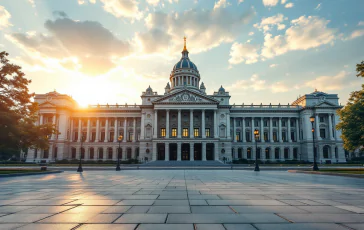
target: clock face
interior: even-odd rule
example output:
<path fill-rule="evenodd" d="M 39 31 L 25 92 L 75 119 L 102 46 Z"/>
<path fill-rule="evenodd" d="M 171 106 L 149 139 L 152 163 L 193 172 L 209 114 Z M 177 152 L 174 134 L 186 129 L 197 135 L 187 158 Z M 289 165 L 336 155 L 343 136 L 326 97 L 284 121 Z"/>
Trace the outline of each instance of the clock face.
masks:
<path fill-rule="evenodd" d="M 183 100 L 186 101 L 188 100 L 189 96 L 186 94 L 185 93 L 182 97 Z"/>

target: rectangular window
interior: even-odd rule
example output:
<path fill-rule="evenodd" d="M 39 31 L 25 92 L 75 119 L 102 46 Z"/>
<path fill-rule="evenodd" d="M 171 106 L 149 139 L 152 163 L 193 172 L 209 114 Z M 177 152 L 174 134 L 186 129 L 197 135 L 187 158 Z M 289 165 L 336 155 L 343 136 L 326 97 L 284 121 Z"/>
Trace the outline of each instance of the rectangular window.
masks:
<path fill-rule="evenodd" d="M 205 131 L 205 133 L 206 137 L 210 137 L 210 128 L 206 128 Z"/>
<path fill-rule="evenodd" d="M 291 140 L 293 141 L 297 141 L 295 138 L 295 132 L 291 132 Z"/>
<path fill-rule="evenodd" d="M 286 133 L 284 130 L 282 133 L 282 139 L 285 143 L 286 140 L 287 142 Z"/>
<path fill-rule="evenodd" d="M 240 127 L 241 125 L 241 121 L 237 121 L 237 126 Z"/>
<path fill-rule="evenodd" d="M 102 143 L 105 139 L 105 132 L 101 132 L 101 141 Z"/>
<path fill-rule="evenodd" d="M 114 132 L 110 132 L 110 135 L 109 142 L 113 142 L 114 140 Z"/>
<path fill-rule="evenodd" d="M 250 132 L 246 132 L 246 140 L 247 142 L 251 142 L 251 136 Z"/>
<path fill-rule="evenodd" d="M 96 132 L 92 132 L 91 139 L 92 142 L 95 142 L 96 134 Z"/>
<path fill-rule="evenodd" d="M 246 126 L 250 127 L 248 126 L 250 126 L 250 121 L 246 120 Z"/>
<path fill-rule="evenodd" d="M 264 132 L 264 141 L 268 141 L 268 132 Z"/>
<path fill-rule="evenodd" d="M 194 128 L 194 137 L 199 137 L 199 128 Z"/>
<path fill-rule="evenodd" d="M 85 141 L 87 137 L 87 132 L 82 132 L 82 134 L 81 139 L 82 137 L 84 142 Z"/>
<path fill-rule="evenodd" d="M 161 128 L 161 137 L 165 137 L 166 135 L 166 129 L 165 128 Z"/>
<path fill-rule="evenodd" d="M 78 139 L 78 132 L 74 132 L 74 141 L 77 141 Z"/>
<path fill-rule="evenodd" d="M 286 126 L 286 122 L 284 121 L 282 121 L 282 127 L 285 127 Z"/>
<path fill-rule="evenodd" d="M 276 142 L 277 142 L 277 132 L 273 132 L 273 141 Z"/>
<path fill-rule="evenodd" d="M 326 138 L 326 134 L 325 136 L 326 132 L 325 134 L 325 129 L 320 129 L 320 137 L 324 139 Z"/>
<path fill-rule="evenodd" d="M 273 127 L 277 127 L 277 121 L 273 121 Z"/>
<path fill-rule="evenodd" d="M 240 137 L 240 132 L 237 132 L 236 135 L 236 141 L 240 141 L 241 140 Z"/>
<path fill-rule="evenodd" d="M 290 125 L 291 127 L 295 127 L 295 122 L 292 120 L 290 120 Z"/>
<path fill-rule="evenodd" d="M 264 127 L 268 127 L 268 121 L 266 119 L 264 122 Z"/>
<path fill-rule="evenodd" d="M 259 126 L 259 122 L 257 121 L 255 121 L 255 127 Z"/>
<path fill-rule="evenodd" d="M 172 128 L 172 133 L 171 131 L 172 137 L 177 137 L 177 129 L 176 128 Z"/>
<path fill-rule="evenodd" d="M 134 136 L 134 133 L 133 132 L 129 132 L 128 141 L 132 141 Z"/>
<path fill-rule="evenodd" d="M 320 122 L 324 122 L 324 117 L 322 116 L 319 117 Z"/>
<path fill-rule="evenodd" d="M 188 137 L 189 135 L 188 128 L 183 128 L 183 134 L 182 132 L 183 137 Z"/>

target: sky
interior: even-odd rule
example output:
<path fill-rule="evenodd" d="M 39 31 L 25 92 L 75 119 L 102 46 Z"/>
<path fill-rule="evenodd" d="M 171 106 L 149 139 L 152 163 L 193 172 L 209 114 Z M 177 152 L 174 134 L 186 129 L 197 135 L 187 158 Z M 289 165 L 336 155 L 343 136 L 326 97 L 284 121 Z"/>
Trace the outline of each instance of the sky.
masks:
<path fill-rule="evenodd" d="M 340 103 L 345 104 L 351 91 L 360 89 L 363 80 L 356 77 L 356 64 L 364 60 L 364 0 L 358 0 L 161 0 L 52 0 L 0 0 L 0 49 L 9 53 L 9 58 L 12 62 L 21 66 L 27 78 L 33 80 L 29 87 L 30 91 L 39 94 L 54 91 L 70 95 L 82 106 L 90 104 L 141 104 L 140 94 L 150 85 L 154 91 L 163 94 L 173 67 L 180 59 L 183 46 L 183 37 L 186 36 L 190 60 L 196 64 L 206 88 L 207 94 L 212 94 L 222 85 L 231 95 L 230 104 L 286 104 L 291 103 L 300 96 L 317 90 L 325 92 L 338 94 Z"/>

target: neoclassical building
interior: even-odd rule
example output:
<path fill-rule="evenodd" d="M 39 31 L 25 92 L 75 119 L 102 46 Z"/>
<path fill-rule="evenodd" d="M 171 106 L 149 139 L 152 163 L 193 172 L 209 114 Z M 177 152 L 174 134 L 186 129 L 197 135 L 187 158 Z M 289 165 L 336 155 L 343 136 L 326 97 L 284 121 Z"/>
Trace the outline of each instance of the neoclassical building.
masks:
<path fill-rule="evenodd" d="M 49 149 L 28 150 L 27 162 L 52 161 L 64 159 L 105 160 L 116 160 L 119 152 L 121 159 L 138 159 L 142 161 L 205 161 L 209 160 L 220 161 L 224 159 L 255 159 L 255 155 L 263 161 L 282 161 L 295 159 L 313 161 L 313 140 L 316 144 L 319 162 L 330 161 L 334 163 L 346 161 L 340 133 L 335 127 L 339 120 L 335 110 L 342 108 L 338 102 L 338 95 L 316 91 L 300 97 L 291 104 L 285 105 L 237 105 L 229 103 L 231 95 L 221 86 L 213 95 L 208 95 L 197 67 L 189 58 L 185 43 L 181 59 L 173 66 L 164 94 L 158 94 L 149 86 L 141 96 L 141 105 L 94 105 L 82 109 L 70 96 L 54 92 L 36 95 L 35 101 L 39 103 L 39 124 L 50 123 L 54 124 L 58 132 L 49 138 Z M 316 131 L 313 138 L 310 116 L 315 116 L 314 127 Z M 256 144 L 254 129 L 259 130 L 260 134 Z M 119 150 L 118 137 L 122 137 Z"/>

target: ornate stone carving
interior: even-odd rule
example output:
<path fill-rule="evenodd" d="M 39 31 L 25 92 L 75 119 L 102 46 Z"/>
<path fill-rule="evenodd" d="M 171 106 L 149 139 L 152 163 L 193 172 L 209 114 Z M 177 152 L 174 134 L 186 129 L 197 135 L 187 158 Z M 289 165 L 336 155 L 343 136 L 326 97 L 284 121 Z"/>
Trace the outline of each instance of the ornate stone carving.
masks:
<path fill-rule="evenodd" d="M 203 99 L 195 95 L 185 92 L 184 93 L 176 95 L 176 96 L 169 98 L 169 101 L 172 102 L 201 102 L 202 100 Z"/>

